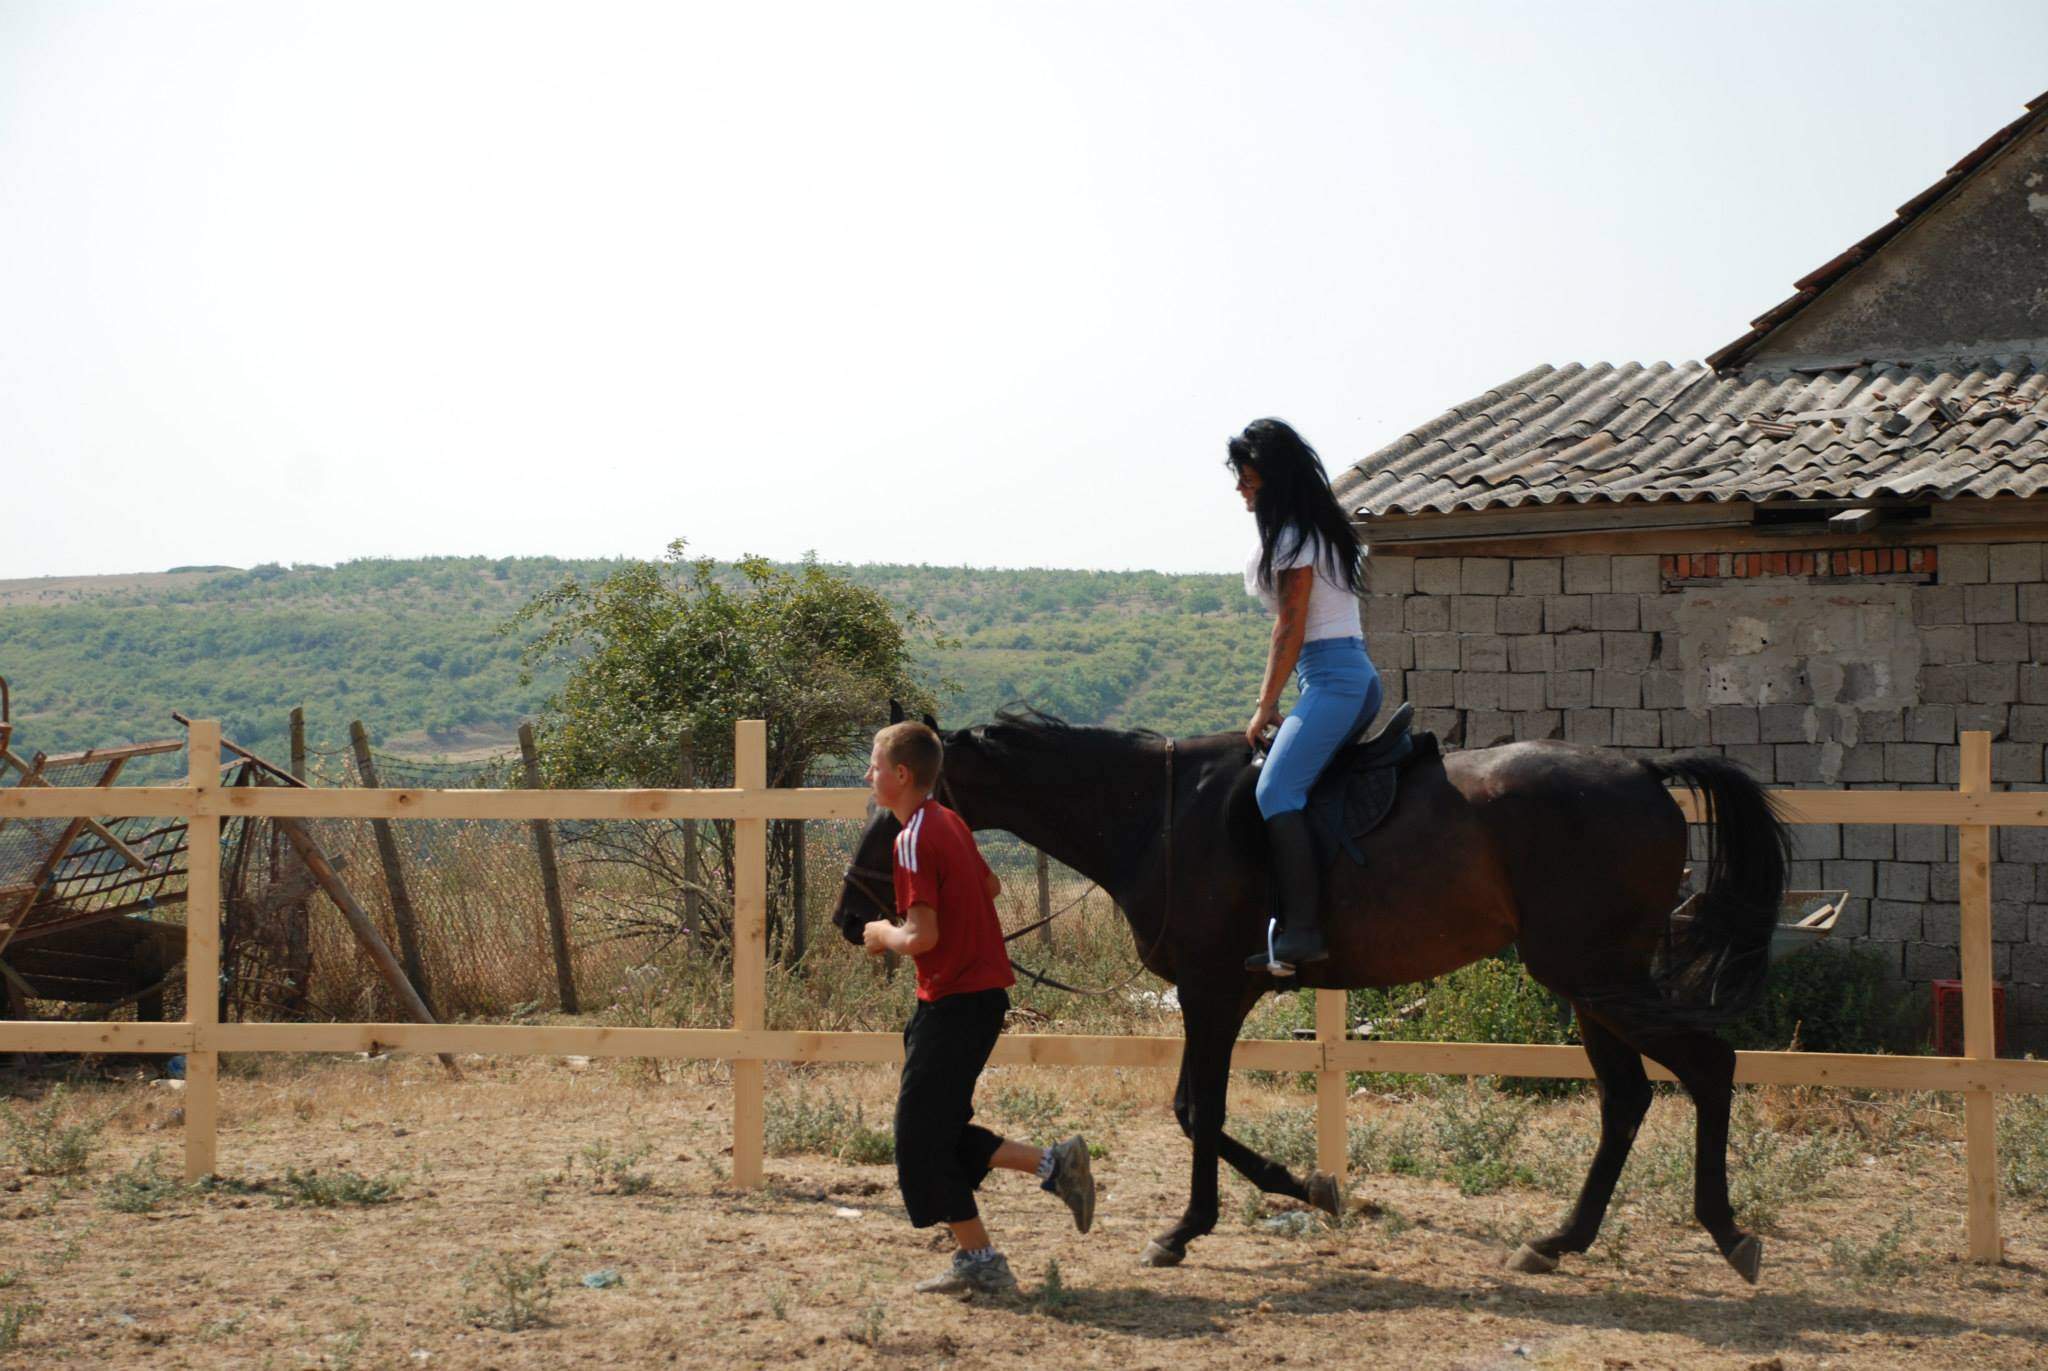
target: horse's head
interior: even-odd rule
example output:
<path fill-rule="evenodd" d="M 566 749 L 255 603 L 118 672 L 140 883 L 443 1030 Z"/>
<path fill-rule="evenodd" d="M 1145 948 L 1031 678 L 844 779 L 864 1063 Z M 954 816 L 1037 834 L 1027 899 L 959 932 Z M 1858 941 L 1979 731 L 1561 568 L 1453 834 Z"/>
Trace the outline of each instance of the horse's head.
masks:
<path fill-rule="evenodd" d="M 1006 829 L 1098 879 L 1128 856 L 1121 825 L 1098 822 L 1105 802 L 1113 816 L 1131 802 L 1148 816 L 1160 797 L 1158 763 L 1148 760 L 1132 771 L 1131 795 L 1105 794 L 1105 758 L 1111 754 L 1132 757 L 1158 741 L 1155 735 L 1073 726 L 1034 709 L 1013 706 L 988 723 L 945 733 L 929 714 L 923 719 L 940 737 L 945 751 L 936 792 L 939 802 L 959 813 L 971 829 Z M 859 944 L 864 923 L 893 915 L 893 842 L 902 827 L 892 813 L 878 809 L 861 836 L 832 916 L 848 941 Z M 904 711 L 892 700 L 891 723 L 903 721 Z M 1109 855 L 1091 861 L 1090 845 Z M 1089 837 L 1070 845 L 1077 831 Z"/>

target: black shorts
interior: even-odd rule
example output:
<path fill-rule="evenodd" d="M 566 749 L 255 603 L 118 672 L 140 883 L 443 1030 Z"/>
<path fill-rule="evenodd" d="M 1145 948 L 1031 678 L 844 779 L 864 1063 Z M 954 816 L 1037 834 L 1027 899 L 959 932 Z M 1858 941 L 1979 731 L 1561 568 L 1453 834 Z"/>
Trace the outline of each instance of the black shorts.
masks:
<path fill-rule="evenodd" d="M 920 1001 L 904 1031 L 905 1056 L 894 1123 L 899 1186 L 913 1227 L 962 1222 L 979 1217 L 973 1192 L 987 1175 L 1001 1137 L 973 1124 L 972 1094 L 1002 1029 L 1010 998 L 1001 988 Z"/>

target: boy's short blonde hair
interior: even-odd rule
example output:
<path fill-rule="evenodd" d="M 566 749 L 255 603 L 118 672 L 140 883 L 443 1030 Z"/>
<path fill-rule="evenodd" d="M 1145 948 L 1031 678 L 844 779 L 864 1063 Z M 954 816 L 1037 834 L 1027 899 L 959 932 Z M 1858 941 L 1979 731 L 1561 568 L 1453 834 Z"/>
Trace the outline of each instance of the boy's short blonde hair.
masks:
<path fill-rule="evenodd" d="M 943 746 L 937 734 L 922 722 L 904 721 L 887 726 L 877 733 L 876 740 L 885 764 L 906 766 L 915 784 L 928 789 L 937 782 L 943 758 Z"/>

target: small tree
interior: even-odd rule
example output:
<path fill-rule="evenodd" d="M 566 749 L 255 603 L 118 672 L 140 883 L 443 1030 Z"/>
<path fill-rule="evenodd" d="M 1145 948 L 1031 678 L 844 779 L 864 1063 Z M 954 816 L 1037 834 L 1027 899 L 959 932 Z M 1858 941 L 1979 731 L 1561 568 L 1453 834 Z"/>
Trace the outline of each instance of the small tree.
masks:
<path fill-rule="evenodd" d="M 567 681 L 546 702 L 537 727 L 549 784 L 585 787 L 666 787 L 681 783 L 685 753 L 693 759 L 697 785 L 732 784 L 734 722 L 745 717 L 766 719 L 769 785 L 802 785 L 824 766 L 864 764 L 873 730 L 886 718 L 891 697 L 931 708 L 932 692 L 919 678 L 910 652 L 915 641 L 932 636 L 929 621 L 913 611 L 899 614 L 878 594 L 807 560 L 793 573 L 759 558 L 742 558 L 724 578 L 711 559 L 688 559 L 678 539 L 662 561 L 627 562 L 591 584 L 573 576 L 523 606 L 505 628 L 533 633 L 522 652 L 524 680 L 543 662 L 566 661 Z M 589 860 L 640 874 L 611 896 L 625 930 L 701 934 L 728 941 L 732 903 L 732 828 L 727 820 L 711 825 L 711 852 L 694 882 L 682 863 L 681 821 L 586 825 L 564 835 Z M 776 913 L 787 907 L 795 854 L 796 825 L 772 825 L 769 877 Z M 695 887 L 711 912 L 700 929 L 685 929 L 683 894 Z M 780 918 L 771 918 L 771 939 L 782 933 Z"/>

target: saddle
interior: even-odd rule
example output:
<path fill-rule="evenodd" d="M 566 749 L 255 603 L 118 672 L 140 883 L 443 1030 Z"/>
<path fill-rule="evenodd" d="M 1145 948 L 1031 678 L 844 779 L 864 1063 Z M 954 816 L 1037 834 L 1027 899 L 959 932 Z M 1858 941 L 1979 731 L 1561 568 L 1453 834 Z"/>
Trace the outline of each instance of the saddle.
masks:
<path fill-rule="evenodd" d="M 1358 843 L 1384 820 L 1397 799 L 1399 773 L 1412 764 L 1439 756 L 1439 741 L 1431 731 L 1412 731 L 1413 705 L 1404 702 L 1371 737 L 1362 737 L 1371 720 L 1362 720 L 1339 747 L 1311 789 L 1306 808 L 1320 866 L 1330 866 L 1340 852 L 1362 866 L 1366 858 Z M 1256 802 L 1251 793 L 1258 771 L 1248 767 L 1242 798 L 1254 806 L 1250 817 L 1256 822 Z"/>

